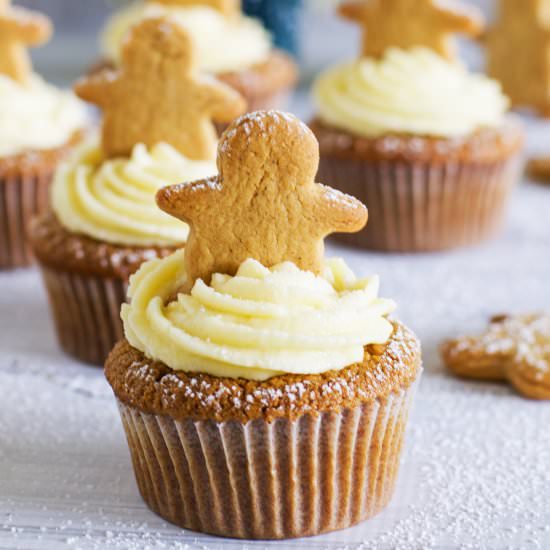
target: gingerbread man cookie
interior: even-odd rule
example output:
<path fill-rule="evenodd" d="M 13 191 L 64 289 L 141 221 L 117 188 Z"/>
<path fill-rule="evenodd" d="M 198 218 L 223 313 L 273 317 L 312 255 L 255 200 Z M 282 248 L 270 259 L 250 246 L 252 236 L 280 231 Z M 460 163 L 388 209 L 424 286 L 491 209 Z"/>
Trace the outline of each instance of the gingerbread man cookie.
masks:
<path fill-rule="evenodd" d="M 362 56 L 379 58 L 391 47 L 406 49 L 423 46 L 431 49 L 442 56 L 451 59 L 455 57 L 455 50 L 451 38 L 452 33 L 475 35 L 483 30 L 483 19 L 480 12 L 472 8 L 450 8 L 435 0 L 349 0 L 340 5 L 339 12 L 343 17 L 359 23 L 363 31 Z"/>
<path fill-rule="evenodd" d="M 166 212 L 188 223 L 192 227 L 185 249 L 185 263 L 188 279 L 185 290 L 189 290 L 199 277 L 209 284 L 211 275 L 216 272 L 233 275 L 245 260 L 252 258 L 269 267 L 285 261 L 294 262 L 299 268 L 317 273 L 322 269 L 323 239 L 332 232 L 355 232 L 361 230 L 367 222 L 367 211 L 364 205 L 356 199 L 323 185 L 315 183 L 319 160 L 319 148 L 315 136 L 305 125 L 292 115 L 273 111 L 261 111 L 243 116 L 232 124 L 222 136 L 218 150 L 218 177 L 194 183 L 176 185 L 159 190 L 156 203 Z"/>
<path fill-rule="evenodd" d="M 31 46 L 37 46 L 50 39 L 52 32 L 52 26 L 50 20 L 41 14 L 20 8 L 12 7 L 10 0 L 0 0 L 0 73 L 22 84 L 26 84 L 32 72 L 32 68 L 27 48 Z"/>
<path fill-rule="evenodd" d="M 501 82 L 504 91 L 515 106 L 531 106 L 545 116 L 550 116 L 550 28 L 548 24 L 549 0 L 498 0 L 496 21 L 488 33 L 486 42 L 489 74 Z"/>
<path fill-rule="evenodd" d="M 515 316 L 499 316 L 492 319 L 487 330 L 479 336 L 468 336 L 445 342 L 441 347 L 441 354 L 446 367 L 460 377 L 485 380 L 508 381 L 523 395 L 529 398 L 543 400 L 550 400 L 550 314 L 534 314 Z"/>
<path fill-rule="evenodd" d="M 150 0 L 151 2 L 161 4 L 172 6 L 191 6 L 202 5 L 210 7 L 219 11 L 227 17 L 233 17 L 239 14 L 241 10 L 241 0 Z"/>
<path fill-rule="evenodd" d="M 127 156 L 138 142 L 151 147 L 160 142 L 167 142 L 193 161 L 213 158 L 216 152 L 217 136 L 213 120 L 220 122 L 229 122 L 245 111 L 245 101 L 233 89 L 209 76 L 199 76 L 196 71 L 192 42 L 182 28 L 166 18 L 151 18 L 143 21 L 132 29 L 123 47 L 122 66 L 118 71 L 107 70 L 97 75 L 85 78 L 75 86 L 76 93 L 83 99 L 96 104 L 103 109 L 102 146 L 107 157 Z"/>

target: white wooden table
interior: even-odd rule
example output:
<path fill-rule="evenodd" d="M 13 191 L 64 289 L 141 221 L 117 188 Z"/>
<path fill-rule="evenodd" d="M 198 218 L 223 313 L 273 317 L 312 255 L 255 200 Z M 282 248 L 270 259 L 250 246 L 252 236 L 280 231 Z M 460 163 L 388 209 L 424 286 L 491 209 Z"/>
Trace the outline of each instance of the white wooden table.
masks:
<path fill-rule="evenodd" d="M 424 344 L 426 368 L 411 424 L 397 492 L 391 506 L 373 521 L 343 532 L 305 540 L 276 543 L 224 541 L 181 530 L 164 522 L 145 507 L 136 491 L 129 456 L 113 398 L 100 370 L 77 364 L 62 355 L 56 345 L 45 296 L 36 270 L 0 274 L 0 549 L 200 549 L 211 550 L 277 548 L 411 550 L 440 549 L 545 549 L 550 548 L 550 403 L 535 403 L 519 398 L 507 386 L 461 382 L 446 375 L 435 351 L 442 338 L 482 327 L 487 317 L 493 313 L 550 310 L 550 188 L 524 182 L 515 194 L 506 229 L 500 240 L 472 249 L 452 253 L 414 256 L 369 254 L 329 245 L 327 254 L 343 256 L 359 274 L 380 273 L 383 295 L 397 299 L 400 317 L 418 332 Z M 550 146 L 550 126 L 530 123 L 530 150 Z"/>

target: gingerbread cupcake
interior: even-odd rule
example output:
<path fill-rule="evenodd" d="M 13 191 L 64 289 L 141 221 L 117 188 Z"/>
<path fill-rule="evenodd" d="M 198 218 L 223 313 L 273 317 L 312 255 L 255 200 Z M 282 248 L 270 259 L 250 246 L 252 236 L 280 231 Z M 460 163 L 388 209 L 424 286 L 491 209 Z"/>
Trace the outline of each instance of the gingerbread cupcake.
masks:
<path fill-rule="evenodd" d="M 273 48 L 271 37 L 258 20 L 245 16 L 241 11 L 239 0 L 137 0 L 114 14 L 107 23 L 102 33 L 102 47 L 104 59 L 98 66 L 119 64 L 121 45 L 128 30 L 131 26 L 148 17 L 167 16 L 188 32 L 196 45 L 200 70 L 216 75 L 218 79 L 236 89 L 246 99 L 249 111 L 279 106 L 297 82 L 297 67 L 290 57 L 282 51 Z"/>
<path fill-rule="evenodd" d="M 364 31 L 362 59 L 326 71 L 313 85 L 318 114 L 312 125 L 321 147 L 320 177 L 331 181 L 339 188 L 364 200 L 373 210 L 368 231 L 345 237 L 346 242 L 362 247 L 390 251 L 425 251 L 447 249 L 477 243 L 496 234 L 502 225 L 511 191 L 517 179 L 520 149 L 523 143 L 522 129 L 517 121 L 507 116 L 508 102 L 497 83 L 481 75 L 469 73 L 454 57 L 450 32 L 474 33 L 481 30 L 482 22 L 477 14 L 445 7 L 432 0 L 365 0 L 345 2 L 340 9 L 344 16 L 360 23 Z"/>
<path fill-rule="evenodd" d="M 10 1 L 4 0 L 0 2 L 0 269 L 27 266 L 31 261 L 26 228 L 29 217 L 46 209 L 48 190 L 55 168 L 77 141 L 86 124 L 85 108 L 71 93 L 59 90 L 45 82 L 33 72 L 26 48 L 44 43 L 53 34 L 50 20 L 40 14 L 11 6 Z"/>
<path fill-rule="evenodd" d="M 180 223 L 162 212 L 155 206 L 155 192 L 168 184 L 216 174 L 215 157 L 217 139 L 212 118 L 227 121 L 244 111 L 244 101 L 230 87 L 195 75 L 191 42 L 179 27 L 164 19 L 149 19 L 134 28 L 125 46 L 124 60 L 120 71 L 103 73 L 77 83 L 76 90 L 81 97 L 99 105 L 104 112 L 101 140 L 95 139 L 79 148 L 57 174 L 52 189 L 53 213 L 41 216 L 32 223 L 31 237 L 33 249 L 41 267 L 49 296 L 60 344 L 66 352 L 85 362 L 102 364 L 113 345 L 122 335 L 119 311 L 125 296 L 128 278 L 144 260 L 165 256 L 184 244 L 187 232 Z"/>
<path fill-rule="evenodd" d="M 122 307 L 125 336 L 108 357 L 104 370 L 117 398 L 139 489 L 147 505 L 162 517 L 185 528 L 228 537 L 270 539 L 305 536 L 345 528 L 376 514 L 390 501 L 395 484 L 409 407 L 422 366 L 418 339 L 401 323 L 386 318 L 395 306 L 392 301 L 378 297 L 378 278 L 357 279 L 343 261 L 323 259 L 323 238 L 332 232 L 354 232 L 366 225 L 367 210 L 358 200 L 314 181 L 319 159 L 318 143 L 310 130 L 293 116 L 278 112 L 257 112 L 238 119 L 223 136 L 218 150 L 219 177 L 165 188 L 156 195 L 160 208 L 191 226 L 187 247 L 165 258 L 145 263 L 131 279 L 128 303 Z"/>

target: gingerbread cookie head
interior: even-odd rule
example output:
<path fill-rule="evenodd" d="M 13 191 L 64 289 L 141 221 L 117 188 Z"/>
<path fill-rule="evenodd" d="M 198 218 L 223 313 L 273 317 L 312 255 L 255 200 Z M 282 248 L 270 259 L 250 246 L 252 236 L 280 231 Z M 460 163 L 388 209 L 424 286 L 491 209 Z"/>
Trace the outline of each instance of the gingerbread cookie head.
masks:
<path fill-rule="evenodd" d="M 235 17 L 241 12 L 241 0 L 149 0 L 155 3 L 171 6 L 207 6 L 217 10 L 227 17 Z"/>
<path fill-rule="evenodd" d="M 317 173 L 319 162 L 319 148 L 316 138 L 308 127 L 291 114 L 262 111 L 241 117 L 222 135 L 217 158 L 218 170 L 222 179 L 230 183 L 231 187 L 246 195 L 257 193 L 261 187 L 263 193 L 270 192 L 274 198 L 281 193 L 296 193 L 298 187 L 312 184 Z"/>
<path fill-rule="evenodd" d="M 531 399 L 550 400 L 550 314 L 532 314 L 514 316 L 503 315 L 492 318 L 486 331 L 476 336 L 467 336 L 445 342 L 441 347 L 441 354 L 444 362 L 448 369 L 458 376 L 472 379 L 506 381 L 510 382 L 518 392 Z"/>
<path fill-rule="evenodd" d="M 362 46 L 362 56 L 380 58 L 391 47 L 406 49 L 417 47 L 426 47 L 446 58 L 451 59 L 455 58 L 455 50 L 451 35 L 458 33 L 472 35 L 479 34 L 483 28 L 483 18 L 478 10 L 435 0 L 348 0 L 340 5 L 339 12 L 343 17 L 357 22 L 361 27 L 363 35 Z"/>
<path fill-rule="evenodd" d="M 185 252 L 185 262 L 188 278 L 185 290 L 189 290 L 199 278 L 209 284 L 212 273 L 234 274 L 245 260 L 253 258 L 269 268 L 286 260 L 295 263 L 299 268 L 317 273 L 321 272 L 323 257 L 323 239 L 332 232 L 355 232 L 361 230 L 367 222 L 367 208 L 356 199 L 314 181 L 319 159 L 318 143 L 312 132 L 293 115 L 274 111 L 261 111 L 243 116 L 232 124 L 222 136 L 218 150 L 219 176 L 203 181 L 164 188 L 157 195 L 157 203 L 163 210 L 189 224 L 191 229 Z"/>
<path fill-rule="evenodd" d="M 118 71 L 106 71 L 82 80 L 75 86 L 75 91 L 81 98 L 96 104 L 103 110 L 102 147 L 107 157 L 128 156 L 136 144 L 141 143 L 151 147 L 161 142 L 167 142 L 191 160 L 204 160 L 213 158 L 216 152 L 217 138 L 214 122 L 229 122 L 244 112 L 246 105 L 240 95 L 228 86 L 212 78 L 199 75 L 195 70 L 193 43 L 182 28 L 167 18 L 149 18 L 139 23 L 131 30 L 124 46 L 121 67 Z"/>
<path fill-rule="evenodd" d="M 40 45 L 50 39 L 52 32 L 52 26 L 50 20 L 41 14 L 21 8 L 12 7 L 10 0 L 0 0 L 0 73 L 22 84 L 28 84 L 32 71 L 32 67 L 27 50 L 28 47 Z"/>
<path fill-rule="evenodd" d="M 122 52 L 122 65 L 127 73 L 135 73 L 139 71 L 148 73 L 158 67 L 164 68 L 165 71 L 174 70 L 180 74 L 180 78 L 190 78 L 196 69 L 195 53 L 191 39 L 186 33 L 176 29 L 173 25 L 163 19 L 145 19 L 145 20 L 133 28 L 123 45 Z"/>

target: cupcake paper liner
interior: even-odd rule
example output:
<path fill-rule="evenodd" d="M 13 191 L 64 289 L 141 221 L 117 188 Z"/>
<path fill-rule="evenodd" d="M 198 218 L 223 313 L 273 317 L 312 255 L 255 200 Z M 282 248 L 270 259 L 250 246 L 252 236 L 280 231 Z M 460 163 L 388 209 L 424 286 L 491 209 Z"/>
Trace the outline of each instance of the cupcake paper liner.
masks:
<path fill-rule="evenodd" d="M 338 413 L 306 414 L 294 420 L 282 418 L 269 423 L 263 419 L 253 420 L 245 424 L 235 421 L 228 422 L 176 420 L 166 416 L 148 414 L 118 401 L 123 425 L 126 433 L 138 487 L 145 502 L 153 511 L 167 520 L 184 528 L 227 537 L 255 539 L 278 539 L 313 535 L 349 527 L 376 514 L 389 503 L 394 490 L 409 409 L 414 390 L 415 384 L 385 397 Z"/>
<path fill-rule="evenodd" d="M 35 166 L 37 168 L 27 167 L 20 172 L 11 170 L 4 174 L 0 174 L 0 269 L 23 267 L 32 263 L 32 254 L 28 245 L 27 234 L 27 227 L 30 219 L 35 215 L 47 210 L 49 202 L 49 188 L 54 172 L 51 167 Z"/>
<path fill-rule="evenodd" d="M 59 344 L 66 353 L 83 362 L 101 366 L 116 342 L 123 337 L 122 322 L 120 318 L 120 308 L 126 297 L 127 283 L 121 279 L 100 277 L 58 270 L 42 266 L 43 278 L 49 298 Z"/>
<path fill-rule="evenodd" d="M 330 184 L 366 203 L 369 210 L 369 221 L 366 229 L 359 233 L 347 235 L 336 235 L 336 239 L 358 247 L 385 251 L 406 252 L 435 251 L 471 245 L 495 236 L 502 228 L 509 199 L 517 178 L 520 165 L 518 155 L 500 161 L 481 163 L 472 163 L 452 161 L 431 163 L 390 160 L 375 162 L 325 157 L 320 161 L 319 180 Z"/>

